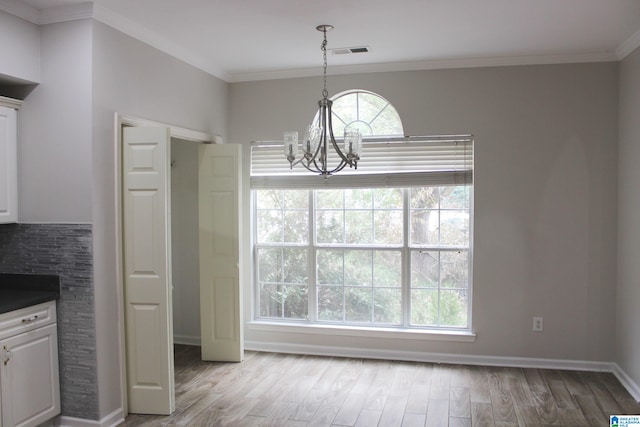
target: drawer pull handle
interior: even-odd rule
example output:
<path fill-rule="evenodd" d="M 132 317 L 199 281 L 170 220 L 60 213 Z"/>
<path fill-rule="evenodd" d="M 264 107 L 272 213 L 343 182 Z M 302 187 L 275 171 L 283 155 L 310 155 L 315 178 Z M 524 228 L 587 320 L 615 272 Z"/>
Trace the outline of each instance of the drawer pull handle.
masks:
<path fill-rule="evenodd" d="M 30 323 L 37 320 L 38 319 L 38 315 L 34 315 L 34 316 L 27 318 L 22 319 L 22 323 Z"/>

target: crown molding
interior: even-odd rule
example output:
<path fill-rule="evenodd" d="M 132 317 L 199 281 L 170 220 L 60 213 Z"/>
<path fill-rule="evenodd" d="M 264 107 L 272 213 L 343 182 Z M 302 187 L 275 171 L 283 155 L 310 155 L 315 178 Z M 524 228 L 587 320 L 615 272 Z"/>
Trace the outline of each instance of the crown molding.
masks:
<path fill-rule="evenodd" d="M 635 33 L 622 43 L 620 44 L 616 50 L 616 54 L 619 61 L 623 59 L 630 54 L 640 46 L 640 30 L 635 32 Z"/>
<path fill-rule="evenodd" d="M 91 18 L 93 17 L 93 10 L 94 6 L 93 3 L 88 2 L 86 3 L 75 4 L 43 9 L 41 10 L 38 24 L 43 25 L 71 21 L 82 19 Z"/>
<path fill-rule="evenodd" d="M 27 4 L 17 0 L 0 0 L 0 10 L 1 10 L 30 22 L 37 25 L 40 17 L 40 12 L 38 9 L 34 8 Z"/>
<path fill-rule="evenodd" d="M 618 60 L 617 54 L 606 52 L 600 53 L 553 55 L 515 56 L 505 57 L 486 57 L 455 59 L 429 60 L 425 61 L 366 64 L 339 66 L 331 66 L 328 70 L 328 75 L 336 75 L 383 72 L 406 71 L 463 68 L 493 67 L 502 66 L 535 65 L 600 62 L 614 62 Z M 239 82 L 320 76 L 322 67 L 278 71 L 251 73 L 232 73 L 230 82 Z"/>
<path fill-rule="evenodd" d="M 225 81 L 230 81 L 230 76 L 220 68 L 209 60 L 182 47 L 155 32 L 141 26 L 137 23 L 120 14 L 114 12 L 95 3 L 93 9 L 93 18 L 121 32 L 145 43 L 167 54 L 183 61 L 197 68 Z"/>
<path fill-rule="evenodd" d="M 27 4 L 17 0 L 0 0 L 0 9 L 6 12 L 37 25 L 43 25 L 89 18 L 93 17 L 93 3 L 89 2 L 77 4 L 72 4 L 39 10 L 30 6 Z"/>

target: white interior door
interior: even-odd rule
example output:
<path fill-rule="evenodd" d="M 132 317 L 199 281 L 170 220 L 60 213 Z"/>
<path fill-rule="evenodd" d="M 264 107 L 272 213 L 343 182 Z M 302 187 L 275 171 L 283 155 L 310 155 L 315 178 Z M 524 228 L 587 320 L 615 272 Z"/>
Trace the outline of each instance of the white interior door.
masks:
<path fill-rule="evenodd" d="M 240 362 L 243 358 L 244 349 L 243 344 L 241 298 L 239 274 L 240 270 L 240 195 L 241 176 L 240 172 L 241 146 L 236 144 L 209 144 L 200 147 L 199 158 L 199 208 L 200 290 L 201 343 L 203 360 Z"/>
<path fill-rule="evenodd" d="M 169 146 L 170 136 L 169 129 L 160 127 L 128 127 L 123 129 L 123 226 L 124 284 L 128 403 L 129 413 L 170 414 L 175 410 L 171 284 L 169 197 Z"/>

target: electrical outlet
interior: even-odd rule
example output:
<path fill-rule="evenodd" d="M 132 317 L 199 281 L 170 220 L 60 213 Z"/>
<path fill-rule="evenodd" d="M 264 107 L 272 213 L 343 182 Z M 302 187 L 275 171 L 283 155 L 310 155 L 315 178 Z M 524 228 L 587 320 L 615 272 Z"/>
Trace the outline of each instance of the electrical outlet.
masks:
<path fill-rule="evenodd" d="M 544 331 L 543 330 L 543 317 L 534 317 L 533 320 L 533 331 L 540 332 Z"/>

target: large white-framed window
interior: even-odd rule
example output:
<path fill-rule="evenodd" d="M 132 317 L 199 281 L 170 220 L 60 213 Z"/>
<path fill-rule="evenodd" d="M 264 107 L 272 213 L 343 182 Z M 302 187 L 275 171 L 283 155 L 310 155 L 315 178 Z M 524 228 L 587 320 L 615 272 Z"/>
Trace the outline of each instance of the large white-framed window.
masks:
<path fill-rule="evenodd" d="M 473 141 L 470 135 L 423 137 L 382 136 L 390 127 L 381 126 L 363 142 L 365 150 L 357 171 L 342 172 L 328 179 L 296 171 L 291 172 L 278 144 L 256 143 L 252 145 L 252 195 L 254 320 L 278 323 L 386 328 L 471 330 L 471 291 L 473 187 L 472 183 Z M 382 117 L 384 111 L 396 134 L 402 134 L 402 127 L 394 108 L 382 98 L 372 101 L 377 95 L 367 92 L 364 103 L 361 90 L 341 94 L 342 102 L 334 101 L 334 107 L 344 105 L 345 111 L 338 108 L 337 113 L 346 127 L 356 125 L 362 130 L 368 129 L 359 122 L 360 112 L 347 111 L 366 104 L 368 118 Z"/>

